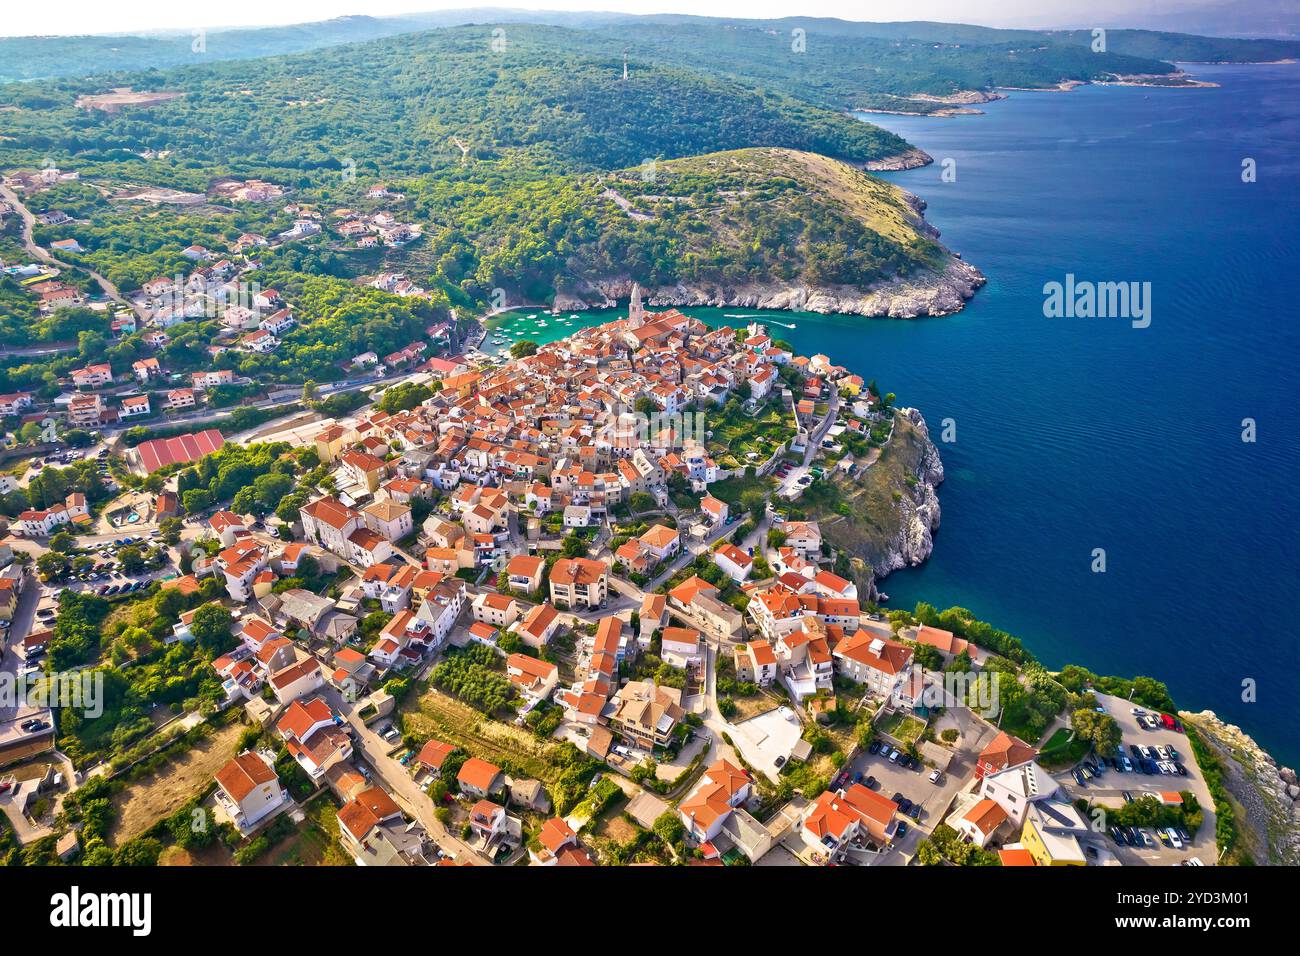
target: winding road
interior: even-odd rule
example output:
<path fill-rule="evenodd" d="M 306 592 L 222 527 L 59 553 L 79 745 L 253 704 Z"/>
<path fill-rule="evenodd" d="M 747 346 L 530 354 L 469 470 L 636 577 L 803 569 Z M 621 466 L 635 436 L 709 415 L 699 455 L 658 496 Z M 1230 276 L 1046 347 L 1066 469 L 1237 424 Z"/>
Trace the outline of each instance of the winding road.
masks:
<path fill-rule="evenodd" d="M 24 248 L 32 256 L 46 263 L 58 266 L 66 270 L 84 272 L 93 278 L 107 297 L 116 303 L 130 309 L 135 312 L 134 306 L 123 297 L 116 286 L 99 273 L 86 267 L 69 264 L 58 259 L 47 250 L 35 243 L 33 236 L 35 217 L 9 186 L 0 185 L 0 195 L 18 212 L 23 224 L 21 236 Z"/>

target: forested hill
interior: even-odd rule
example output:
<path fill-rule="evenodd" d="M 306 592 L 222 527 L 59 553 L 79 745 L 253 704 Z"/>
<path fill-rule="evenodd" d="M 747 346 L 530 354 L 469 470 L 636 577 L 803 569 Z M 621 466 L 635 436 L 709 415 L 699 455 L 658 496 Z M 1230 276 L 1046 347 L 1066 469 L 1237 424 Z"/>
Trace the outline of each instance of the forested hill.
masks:
<path fill-rule="evenodd" d="M 902 138 L 839 113 L 722 77 L 634 58 L 624 82 L 621 47 L 576 31 L 518 23 L 495 37 L 491 26 L 462 27 L 352 44 L 297 55 L 125 74 L 88 81 L 68 79 L 0 87 L 0 104 L 19 108 L 5 113 L 7 137 L 0 141 L 7 165 L 38 164 L 45 156 L 110 159 L 124 151 L 172 150 L 190 167 L 311 174 L 353 169 L 359 177 L 418 174 L 470 158 L 495 158 L 512 149 L 527 150 L 534 166 L 566 171 L 631 166 L 650 158 L 669 158 L 751 146 L 771 146 L 812 151 L 858 163 L 895 155 L 909 148 Z M 76 108 L 77 96 L 126 85 L 139 89 L 184 92 L 180 99 L 115 114 Z"/>
<path fill-rule="evenodd" d="M 352 16 L 326 21 L 274 27 L 212 30 L 204 34 L 201 53 L 196 53 L 190 30 L 134 36 L 0 37 L 0 81 L 70 76 L 83 77 L 120 69 L 169 68 L 201 60 L 208 62 L 280 55 L 444 27 L 480 23 L 537 23 L 581 29 L 611 40 L 657 44 L 664 31 L 684 31 L 688 37 L 705 37 L 714 49 L 754 52 L 788 44 L 792 29 L 803 29 L 814 54 L 801 63 L 788 60 L 768 74 L 792 84 L 805 73 L 821 74 L 814 61 L 817 49 L 855 57 L 839 64 L 851 73 L 867 63 L 873 66 L 853 94 L 932 93 L 926 70 L 933 65 L 962 89 L 999 85 L 1050 85 L 1072 74 L 1094 70 L 1128 73 L 1164 71 L 1171 61 L 1262 62 L 1300 56 L 1300 42 L 1274 39 L 1251 40 L 1121 28 L 1122 24 L 1100 23 L 1108 28 L 1107 49 L 1112 58 L 1081 59 L 1061 48 L 1082 47 L 1091 54 L 1092 31 L 1014 30 L 931 22 L 866 23 L 827 18 L 792 17 L 774 20 L 739 20 L 670 15 L 644 16 L 489 8 L 475 8 L 388 17 Z M 736 70 L 729 57 L 719 62 L 692 39 L 683 50 L 666 50 L 676 62 L 700 68 Z M 1164 61 L 1163 67 L 1139 69 L 1136 60 Z"/>
<path fill-rule="evenodd" d="M 845 284 L 863 287 L 881 280 L 943 269 L 948 254 L 926 233 L 898 188 L 837 161 L 810 153 L 775 149 L 746 149 L 658 163 L 649 179 L 643 169 L 519 180 L 485 177 L 481 171 L 401 183 L 421 221 L 432 223 L 424 256 L 440 265 L 442 279 L 453 285 L 486 290 L 499 286 L 530 301 L 548 300 L 557 292 L 585 292 L 628 276 L 648 286 L 726 287 L 765 283 L 822 287 Z"/>

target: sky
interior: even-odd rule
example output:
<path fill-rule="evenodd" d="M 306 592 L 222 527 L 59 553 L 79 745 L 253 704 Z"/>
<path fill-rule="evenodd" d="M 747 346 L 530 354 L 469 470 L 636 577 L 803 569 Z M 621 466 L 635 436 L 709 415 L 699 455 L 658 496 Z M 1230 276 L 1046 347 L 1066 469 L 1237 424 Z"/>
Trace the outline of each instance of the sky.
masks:
<path fill-rule="evenodd" d="M 206 28 L 300 23 L 358 14 L 374 16 L 487 6 L 580 11 L 599 10 L 638 14 L 671 13 L 753 18 L 796 16 L 824 16 L 863 21 L 926 20 L 1029 27 L 1102 25 L 1123 26 L 1127 16 L 1139 10 L 1146 15 L 1203 6 L 1220 0 L 531 0 L 476 4 L 470 0 L 227 0 L 214 4 L 189 5 L 170 0 L 61 0 L 53 9 L 37 3 L 9 2 L 0 17 L 0 36 L 141 32 L 146 30 Z"/>

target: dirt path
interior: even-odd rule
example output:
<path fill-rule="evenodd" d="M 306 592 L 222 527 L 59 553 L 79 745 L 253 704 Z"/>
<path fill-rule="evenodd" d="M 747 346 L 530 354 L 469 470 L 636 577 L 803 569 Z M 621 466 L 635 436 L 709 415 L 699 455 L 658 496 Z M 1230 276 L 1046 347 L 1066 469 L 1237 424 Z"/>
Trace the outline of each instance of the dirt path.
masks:
<path fill-rule="evenodd" d="M 236 722 L 217 730 L 194 747 L 165 763 L 151 774 L 131 782 L 113 799 L 119 815 L 107 842 L 114 846 L 118 846 L 138 836 L 172 812 L 208 783 L 219 769 L 233 756 L 233 749 L 244 727 Z"/>

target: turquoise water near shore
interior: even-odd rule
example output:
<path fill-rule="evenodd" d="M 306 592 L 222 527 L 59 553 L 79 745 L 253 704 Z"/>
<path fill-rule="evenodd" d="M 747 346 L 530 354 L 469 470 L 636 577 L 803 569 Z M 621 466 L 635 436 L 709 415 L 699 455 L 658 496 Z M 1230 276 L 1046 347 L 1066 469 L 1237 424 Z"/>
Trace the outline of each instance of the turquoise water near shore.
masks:
<path fill-rule="evenodd" d="M 1300 533 L 1294 484 L 1300 469 L 1297 297 L 1300 258 L 1300 64 L 1188 69 L 1222 86 L 1198 91 L 1086 86 L 1069 93 L 1020 93 L 984 106 L 985 115 L 953 118 L 866 116 L 935 156 L 935 165 L 886 176 L 929 202 L 927 217 L 946 243 L 987 274 L 989 282 L 959 315 L 910 322 L 767 312 L 776 333 L 807 354 L 824 352 L 922 410 L 937 440 L 942 419 L 955 420 L 956 442 L 939 444 L 948 476 L 939 493 L 944 516 L 930 561 L 884 581 L 893 606 L 960 605 L 1018 636 L 1051 667 L 1074 661 L 1102 673 L 1151 675 L 1166 681 L 1182 707 L 1215 709 L 1288 764 L 1300 760 L 1300 745 L 1288 727 L 1300 710 L 1300 650 L 1294 635 L 1300 584 Z M 1080 280 L 1151 282 L 1152 322 L 1143 330 L 1122 319 L 1044 318 L 1043 285 L 1069 274 Z M 518 312 L 501 327 L 544 342 L 616 313 L 584 313 L 567 325 L 537 310 L 545 330 Z M 739 324 L 756 309 L 685 309 L 707 321 Z M 1242 159 L 1256 160 L 1258 181 L 1241 182 Z M 1107 572 L 1090 571 L 1095 548 L 1106 549 Z M 1258 441 L 1242 442 L 1244 418 L 1257 421 Z M 941 181 L 945 158 L 955 159 L 956 181 Z M 1242 701 L 1245 680 L 1255 681 L 1257 701 Z"/>

